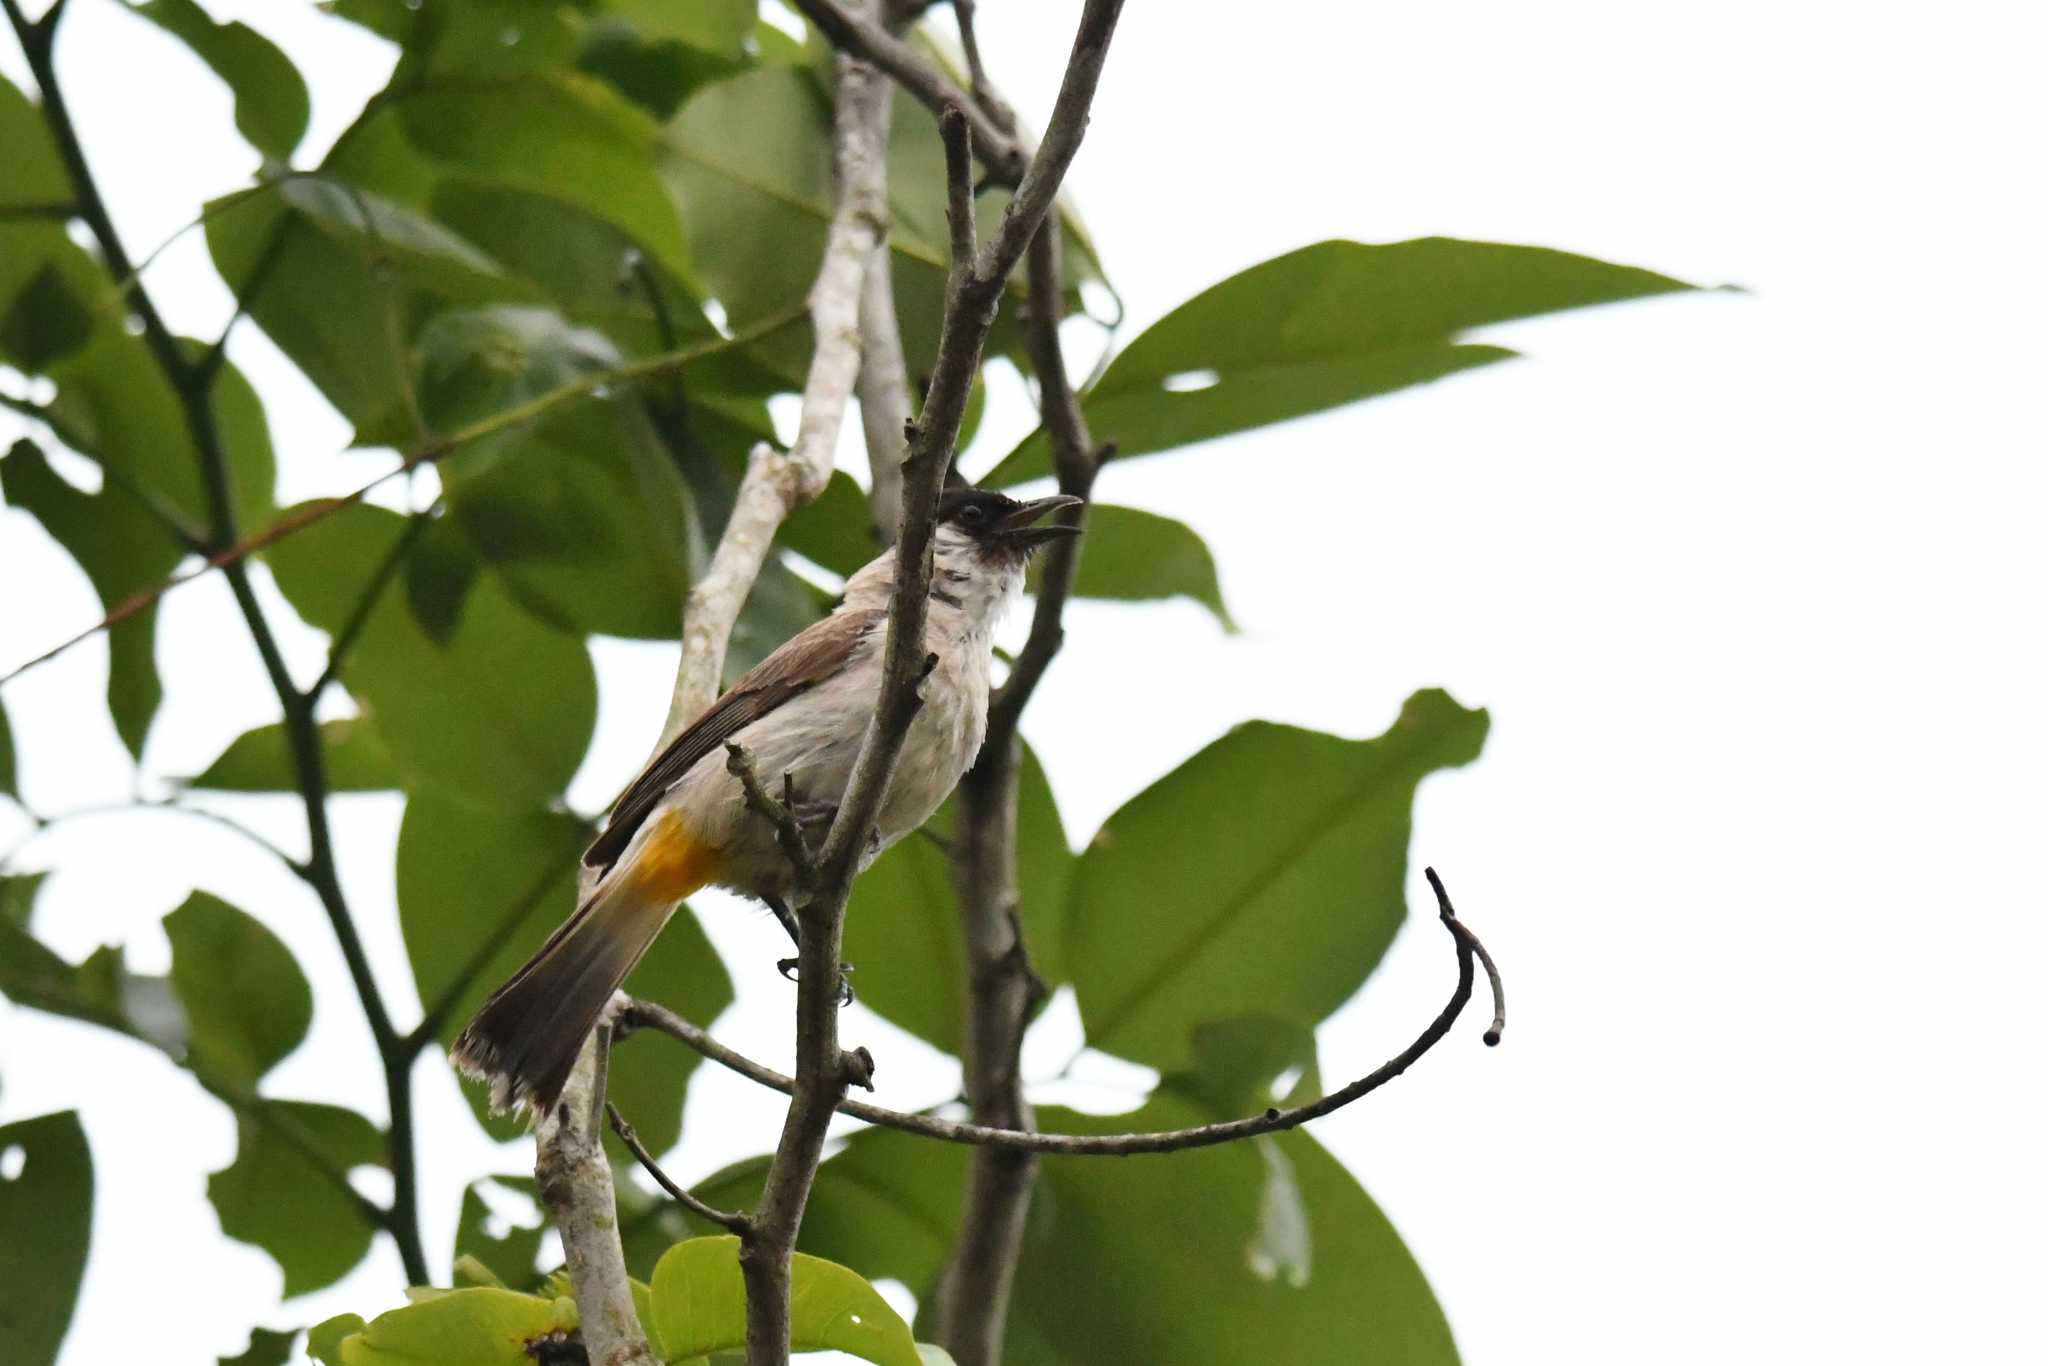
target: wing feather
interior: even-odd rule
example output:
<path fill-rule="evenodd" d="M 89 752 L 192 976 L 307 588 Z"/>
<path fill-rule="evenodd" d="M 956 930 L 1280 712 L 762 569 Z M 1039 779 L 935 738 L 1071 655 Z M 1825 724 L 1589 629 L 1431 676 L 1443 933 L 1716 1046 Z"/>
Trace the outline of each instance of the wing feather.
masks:
<path fill-rule="evenodd" d="M 583 854 L 584 865 L 607 870 L 625 850 L 636 830 L 691 768 L 747 726 L 769 714 L 794 697 L 837 674 L 848 664 L 861 640 L 886 620 L 886 610 L 836 612 L 797 634 L 751 670 L 657 756 L 616 801 L 605 829 Z"/>

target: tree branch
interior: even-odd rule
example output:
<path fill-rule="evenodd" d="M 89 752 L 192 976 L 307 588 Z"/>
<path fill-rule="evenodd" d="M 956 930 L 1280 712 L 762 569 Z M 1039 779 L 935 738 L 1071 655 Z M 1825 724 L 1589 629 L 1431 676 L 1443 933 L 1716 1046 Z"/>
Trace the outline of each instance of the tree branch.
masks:
<path fill-rule="evenodd" d="M 560 1233 L 590 1366 L 656 1366 L 659 1360 L 647 1342 L 639 1322 L 624 1261 L 610 1161 L 603 1150 L 606 1069 L 612 1018 L 628 999 L 618 993 L 583 1050 L 555 1107 L 538 1119 L 536 1177 L 539 1192 Z"/>
<path fill-rule="evenodd" d="M 828 229 L 821 268 L 808 300 L 815 347 L 806 377 L 797 437 L 786 454 L 763 443 L 753 447 L 732 511 L 707 571 L 691 588 L 684 617 L 683 650 L 669 713 L 657 749 L 664 747 L 717 698 L 729 636 L 785 517 L 822 493 L 830 478 L 839 433 L 861 363 L 861 293 L 869 262 L 887 234 L 886 139 L 879 121 L 887 107 L 889 88 L 862 66 L 842 64 L 835 133 L 838 197 Z"/>
<path fill-rule="evenodd" d="M 883 24 L 831 0 L 792 0 L 793 6 L 812 22 L 836 48 L 881 69 L 937 115 L 952 107 L 961 110 L 968 121 L 973 150 L 999 183 L 1014 184 L 1025 166 L 1025 155 L 1013 137 L 951 80 L 925 60 L 905 42 L 891 34 Z"/>
<path fill-rule="evenodd" d="M 870 261 L 861 299 L 862 362 L 857 388 L 870 471 L 870 521 L 879 545 L 891 541 L 900 522 L 902 505 L 902 469 L 907 450 L 904 436 L 911 419 L 908 376 L 893 293 L 891 248 L 885 243 L 877 247 Z"/>
<path fill-rule="evenodd" d="M 998 1128 L 902 1111 L 848 1099 L 836 1108 L 846 1115 L 887 1129 L 958 1144 L 995 1147 L 1052 1156 L 1133 1156 L 1214 1146 L 1296 1128 L 1351 1104 L 1397 1078 L 1444 1038 L 1469 1001 L 1475 981 L 1474 959 L 1483 952 L 1477 936 L 1458 919 L 1438 880 L 1430 879 L 1438 894 L 1440 921 L 1451 936 L 1458 962 L 1459 978 L 1447 1004 L 1406 1048 L 1372 1071 L 1313 1102 L 1284 1109 L 1271 1107 L 1259 1115 L 1182 1129 L 1094 1135 L 1074 1135 Z M 705 1031 L 655 1003 L 633 999 L 618 1014 L 619 1038 L 645 1028 L 673 1037 L 713 1061 L 768 1088 L 789 1093 L 793 1080 L 719 1043 Z M 1503 1000 L 1495 995 L 1496 1020 L 1505 1017 Z"/>

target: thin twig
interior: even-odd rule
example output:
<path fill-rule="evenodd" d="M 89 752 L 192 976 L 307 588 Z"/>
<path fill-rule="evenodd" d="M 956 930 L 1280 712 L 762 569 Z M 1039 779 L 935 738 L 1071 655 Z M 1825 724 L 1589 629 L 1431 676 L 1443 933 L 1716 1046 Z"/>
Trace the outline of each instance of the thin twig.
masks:
<path fill-rule="evenodd" d="M 1501 976 L 1491 955 L 1485 947 L 1463 922 L 1457 921 L 1444 885 L 1433 867 L 1425 867 L 1425 876 L 1438 900 L 1442 915 L 1478 959 L 1488 978 L 1494 1009 L 1492 1023 L 1482 1037 L 1487 1046 L 1498 1046 L 1505 1028 L 1505 997 Z"/>
<path fill-rule="evenodd" d="M 793 5 L 841 51 L 860 57 L 886 73 L 934 113 L 942 114 L 948 106 L 961 108 L 969 121 L 973 150 L 999 184 L 1014 184 L 1024 168 L 1025 156 L 1015 139 L 953 82 L 908 45 L 888 32 L 885 26 L 832 0 L 792 0 Z"/>
<path fill-rule="evenodd" d="M 750 754 L 738 741 L 727 741 L 727 770 L 740 780 L 748 807 L 769 821 L 775 828 L 778 845 L 792 865 L 800 893 L 808 889 L 815 880 L 816 872 L 813 856 L 793 807 L 786 799 L 791 790 L 791 773 L 784 773 L 785 800 L 778 800 L 763 787 Z"/>
<path fill-rule="evenodd" d="M 612 1129 L 648 1174 L 672 1199 L 697 1216 L 732 1233 L 744 1235 L 751 1229 L 750 1219 L 743 1213 L 724 1211 L 710 1205 L 671 1179 L 647 1150 L 634 1129 L 614 1104 L 607 1101 L 606 1107 Z"/>
<path fill-rule="evenodd" d="M 1352 1104 L 1401 1075 L 1446 1036 L 1472 995 L 1479 940 L 1452 913 L 1447 897 L 1440 897 L 1440 920 L 1452 937 L 1459 968 L 1458 981 L 1447 1004 L 1406 1049 L 1346 1086 L 1315 1101 L 1288 1108 L 1269 1108 L 1260 1115 L 1179 1129 L 1095 1135 L 1078 1135 L 1004 1129 L 905 1112 L 847 1098 L 836 1107 L 843 1114 L 884 1128 L 963 1145 L 999 1147 L 1053 1156 L 1126 1156 L 1180 1151 L 1221 1144 L 1293 1129 Z M 635 999 L 628 1002 L 619 1013 L 620 1038 L 640 1029 L 651 1029 L 677 1039 L 710 1059 L 767 1088 L 789 1093 L 793 1080 L 717 1042 L 705 1031 L 659 1005 Z"/>
<path fill-rule="evenodd" d="M 368 494 L 393 479 L 443 459 L 471 443 L 535 419 L 561 405 L 589 395 L 602 388 L 632 384 L 761 339 L 798 319 L 800 311 L 780 313 L 728 337 L 714 339 L 613 369 L 590 374 L 468 424 L 410 453 L 396 466 L 342 496 L 308 501 L 267 527 L 209 556 L 202 565 L 121 601 L 98 622 L 0 676 L 2 686 L 82 642 L 139 614 L 174 590 L 217 569 L 230 569 L 260 551 L 363 500 Z"/>

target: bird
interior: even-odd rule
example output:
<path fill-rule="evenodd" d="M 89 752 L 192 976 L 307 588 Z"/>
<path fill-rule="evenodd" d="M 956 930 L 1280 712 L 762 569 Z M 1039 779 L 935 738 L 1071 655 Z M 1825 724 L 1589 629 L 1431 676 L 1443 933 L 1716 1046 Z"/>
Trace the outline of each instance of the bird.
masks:
<path fill-rule="evenodd" d="M 493 1110 L 551 1111 L 605 1006 L 687 896 L 709 886 L 736 890 L 768 905 L 794 939 L 799 929 L 787 903 L 797 891 L 795 870 L 770 819 L 750 807 L 722 752 L 729 742 L 743 746 L 772 787 L 778 774 L 807 838 L 828 830 L 863 740 L 884 679 L 884 636 L 895 584 L 896 553 L 892 547 L 852 574 L 834 611 L 790 639 L 741 678 L 657 755 L 615 801 L 603 830 L 581 857 L 590 887 L 573 912 L 518 971 L 488 997 L 450 1050 L 458 1070 L 490 1085 Z M 938 502 L 925 640 L 931 663 L 922 696 L 863 854 L 863 865 L 931 817 L 973 762 L 985 738 L 996 626 L 1021 593 L 1026 567 L 1036 550 L 1080 528 L 1045 518 L 1082 500 L 1062 494 L 1022 502 L 998 492 L 963 486 L 947 489 Z"/>

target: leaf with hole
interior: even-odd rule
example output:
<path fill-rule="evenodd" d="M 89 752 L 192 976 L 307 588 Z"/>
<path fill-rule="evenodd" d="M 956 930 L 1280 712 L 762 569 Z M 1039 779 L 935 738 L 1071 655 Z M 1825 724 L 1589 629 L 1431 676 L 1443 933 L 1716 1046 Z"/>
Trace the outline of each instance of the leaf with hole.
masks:
<path fill-rule="evenodd" d="M 76 1112 L 66 1111 L 0 1126 L 0 1230 L 0 1283 L 7 1291 L 0 1299 L 0 1334 L 10 1360 L 26 1363 L 54 1362 L 75 1306 L 90 1240 L 94 1195 L 92 1157 Z"/>
<path fill-rule="evenodd" d="M 330 1285 L 356 1266 L 369 1250 L 374 1230 L 345 1176 L 356 1167 L 386 1164 L 385 1136 L 364 1116 L 341 1107 L 306 1102 L 262 1099 L 249 1102 L 237 1115 L 238 1148 L 233 1163 L 208 1177 L 207 1192 L 226 1236 L 261 1247 L 283 1271 L 283 1295 L 288 1298 Z"/>

